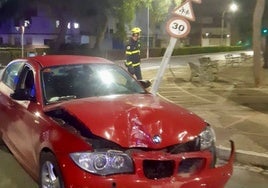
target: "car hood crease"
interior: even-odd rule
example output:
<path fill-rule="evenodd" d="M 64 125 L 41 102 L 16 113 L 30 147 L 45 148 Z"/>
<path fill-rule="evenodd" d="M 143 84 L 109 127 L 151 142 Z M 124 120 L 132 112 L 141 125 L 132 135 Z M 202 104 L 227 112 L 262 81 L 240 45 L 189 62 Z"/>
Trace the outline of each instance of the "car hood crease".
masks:
<path fill-rule="evenodd" d="M 159 97 L 150 95 L 151 94 L 143 95 L 138 94 L 136 95 L 121 95 L 101 97 L 94 97 L 64 102 L 56 106 L 63 109 L 81 121 L 93 134 L 116 143 L 124 147 L 128 147 L 132 148 L 137 147 L 152 148 L 156 149 L 180 143 L 184 143 L 194 139 L 204 128 L 207 123 L 196 115 L 174 104 L 168 102 Z M 51 107 L 45 110 L 52 110 Z M 158 137 L 157 141 L 153 140 Z"/>

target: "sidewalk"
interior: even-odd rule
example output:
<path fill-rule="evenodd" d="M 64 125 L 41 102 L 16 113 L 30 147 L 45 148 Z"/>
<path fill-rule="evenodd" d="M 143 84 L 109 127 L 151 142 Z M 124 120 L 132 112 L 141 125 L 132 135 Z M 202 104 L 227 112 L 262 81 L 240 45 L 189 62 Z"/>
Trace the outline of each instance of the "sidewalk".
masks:
<path fill-rule="evenodd" d="M 220 66 L 220 70 L 218 75 L 219 79 L 214 82 L 202 84 L 198 82 L 190 82 L 190 68 L 186 66 L 173 67 L 167 68 L 159 89 L 159 94 L 168 100 L 184 107 L 197 114 L 211 124 L 215 130 L 217 138 L 216 144 L 218 149 L 219 156 L 223 158 L 227 157 L 229 152 L 229 140 L 234 140 L 236 148 L 236 161 L 261 167 L 268 167 L 268 79 L 268 70 L 263 70 L 264 79 L 261 87 L 255 89 L 252 67 L 252 59 L 236 67 L 226 66 L 224 62 L 219 62 Z M 144 79 L 148 79 L 153 80 L 157 73 L 157 69 L 150 70 L 146 69 L 142 71 Z"/>

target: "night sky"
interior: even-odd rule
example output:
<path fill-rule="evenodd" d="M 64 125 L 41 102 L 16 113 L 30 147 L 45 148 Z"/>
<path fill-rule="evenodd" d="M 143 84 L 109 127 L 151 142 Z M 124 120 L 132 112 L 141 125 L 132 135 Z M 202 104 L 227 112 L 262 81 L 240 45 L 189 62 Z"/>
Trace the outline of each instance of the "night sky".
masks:
<path fill-rule="evenodd" d="M 244 7 L 253 8 L 255 7 L 252 5 L 255 5 L 256 0 L 202 0 L 202 4 L 200 5 L 208 6 L 208 8 L 217 9 L 223 10 L 224 7 L 227 7 L 227 5 L 232 3 L 232 2 L 236 3 L 240 5 L 244 8 Z"/>
<path fill-rule="evenodd" d="M 235 1 L 239 7 L 239 14 L 252 14 L 254 10 L 255 6 L 256 0 L 202 0 L 202 3 L 200 4 L 193 3 L 193 5 L 194 11 L 196 15 L 205 16 L 217 15 L 218 14 L 220 15 L 224 10 L 228 9 L 228 5 Z"/>
<path fill-rule="evenodd" d="M 239 7 L 238 12 L 234 13 L 235 17 L 230 14 L 225 15 L 228 16 L 234 20 L 241 22 L 241 21 L 245 23 L 248 22 L 252 22 L 255 5 L 257 0 L 202 0 L 202 4 L 194 3 L 193 4 L 193 10 L 197 21 L 202 18 L 211 17 L 215 20 L 220 20 L 222 15 L 223 11 L 228 9 L 229 5 L 233 2 L 235 2 Z M 268 0 L 266 0 L 266 8 L 263 17 L 263 25 L 268 25 L 268 18 L 267 20 L 268 14 Z"/>

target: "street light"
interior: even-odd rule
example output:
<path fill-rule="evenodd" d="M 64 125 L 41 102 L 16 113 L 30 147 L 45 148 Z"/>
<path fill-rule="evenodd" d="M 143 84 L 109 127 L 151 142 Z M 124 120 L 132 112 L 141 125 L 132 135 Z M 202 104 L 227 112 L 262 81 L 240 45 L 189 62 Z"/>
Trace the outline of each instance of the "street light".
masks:
<path fill-rule="evenodd" d="M 25 28 L 30 24 L 29 20 L 25 20 L 23 25 L 22 25 L 18 27 L 16 27 L 16 29 L 21 31 L 21 56 L 23 59 L 24 55 L 24 38 Z"/>
<path fill-rule="evenodd" d="M 21 26 L 20 30 L 21 28 L 21 57 L 24 58 L 24 40 L 25 26 Z"/>
<path fill-rule="evenodd" d="M 223 45 L 223 41 L 224 29 L 224 20 L 226 19 L 224 19 L 226 12 L 236 12 L 238 9 L 238 5 L 234 3 L 230 4 L 229 8 L 225 10 L 222 12 L 221 21 L 221 45 Z"/>

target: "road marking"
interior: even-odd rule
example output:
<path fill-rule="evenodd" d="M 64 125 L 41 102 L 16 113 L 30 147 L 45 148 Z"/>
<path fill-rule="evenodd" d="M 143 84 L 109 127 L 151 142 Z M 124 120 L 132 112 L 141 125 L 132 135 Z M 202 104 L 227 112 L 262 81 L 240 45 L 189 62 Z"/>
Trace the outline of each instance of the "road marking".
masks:
<path fill-rule="evenodd" d="M 181 87 L 178 87 L 180 90 L 188 94 L 189 95 L 199 99 L 202 101 L 210 103 L 215 103 L 211 101 L 206 99 L 193 94 L 189 92 Z M 174 102 L 170 100 L 158 93 L 160 96 L 168 100 L 169 101 L 174 103 Z"/>

